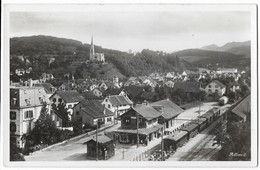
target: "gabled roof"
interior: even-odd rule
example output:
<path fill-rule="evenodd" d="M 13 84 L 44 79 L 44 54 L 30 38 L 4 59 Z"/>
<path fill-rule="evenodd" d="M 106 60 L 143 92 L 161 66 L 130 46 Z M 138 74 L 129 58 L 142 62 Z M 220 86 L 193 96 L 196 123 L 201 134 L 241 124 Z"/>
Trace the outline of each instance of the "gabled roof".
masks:
<path fill-rule="evenodd" d="M 87 114 L 94 118 L 97 118 L 110 116 L 114 115 L 113 112 L 112 112 L 104 107 L 99 101 L 81 101 L 80 104 L 81 104 L 83 108 L 81 109 L 82 113 L 83 114 Z"/>
<path fill-rule="evenodd" d="M 242 99 L 234 105 L 233 109 L 230 111 L 232 112 L 238 116 L 244 119 L 246 118 L 251 111 L 251 94 L 246 97 Z"/>
<path fill-rule="evenodd" d="M 142 104 L 138 104 L 140 105 L 137 105 L 134 107 L 132 109 L 137 112 L 137 113 L 143 117 L 148 120 L 153 120 L 151 119 L 157 118 L 162 115 L 161 114 L 161 113 L 156 110 L 151 106 Z"/>
<path fill-rule="evenodd" d="M 75 90 L 69 90 L 67 91 L 57 91 L 49 98 L 51 98 L 56 94 L 60 96 L 66 103 L 79 102 L 85 99 L 84 98 L 81 94 L 80 96 L 80 93 Z"/>
<path fill-rule="evenodd" d="M 72 90 L 71 84 L 70 86 L 67 82 L 63 82 L 65 83 L 61 83 L 63 84 L 58 87 L 65 86 L 68 90 Z"/>
<path fill-rule="evenodd" d="M 148 104 L 154 107 L 155 106 L 163 106 L 163 111 L 162 109 L 163 113 L 162 115 L 165 119 L 169 119 L 177 116 L 184 111 L 184 110 L 174 103 L 168 99 L 164 99 L 166 100 L 162 100 Z"/>
<path fill-rule="evenodd" d="M 217 80 L 213 80 L 212 82 L 208 84 L 208 85 L 214 82 L 216 84 L 222 88 L 225 88 L 226 86 Z"/>
<path fill-rule="evenodd" d="M 111 103 L 113 106 L 128 105 L 134 104 L 133 103 L 133 102 L 124 96 L 116 95 L 111 95 L 113 96 L 109 96 L 108 99 Z"/>
<path fill-rule="evenodd" d="M 112 139 L 111 139 L 105 135 L 98 135 L 98 143 L 102 143 L 102 144 L 112 141 Z M 88 138 L 86 142 L 85 142 L 82 144 L 86 144 L 90 142 L 91 141 L 95 141 L 96 143 L 96 136 L 92 136 L 92 138 Z"/>
<path fill-rule="evenodd" d="M 52 89 L 56 90 L 56 89 L 52 84 L 48 83 L 36 83 L 38 84 L 34 84 L 34 86 L 39 87 L 43 87 L 47 94 L 52 94 L 53 93 Z"/>

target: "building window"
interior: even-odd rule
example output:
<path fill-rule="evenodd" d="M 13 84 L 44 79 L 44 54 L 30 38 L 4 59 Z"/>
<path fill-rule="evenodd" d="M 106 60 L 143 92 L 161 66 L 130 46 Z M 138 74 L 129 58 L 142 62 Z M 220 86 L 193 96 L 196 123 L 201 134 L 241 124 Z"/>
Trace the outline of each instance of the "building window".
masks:
<path fill-rule="evenodd" d="M 210 89 L 207 91 L 211 93 L 213 91 Z"/>
<path fill-rule="evenodd" d="M 12 120 L 16 120 L 16 112 L 12 111 L 10 113 L 10 119 Z"/>
<path fill-rule="evenodd" d="M 104 100 L 107 102 L 108 102 L 108 99 Z"/>
<path fill-rule="evenodd" d="M 56 98 L 53 98 L 52 101 L 55 102 L 56 102 Z"/>
<path fill-rule="evenodd" d="M 53 113 L 52 118 L 52 120 L 55 121 L 55 115 Z"/>
<path fill-rule="evenodd" d="M 218 85 L 215 85 L 215 88 L 218 88 Z"/>
<path fill-rule="evenodd" d="M 111 118 L 107 118 L 107 122 L 111 122 L 112 119 Z"/>
<path fill-rule="evenodd" d="M 215 90 L 215 93 L 218 93 L 218 90 Z"/>
<path fill-rule="evenodd" d="M 33 111 L 31 110 L 27 111 L 24 112 L 24 117 L 25 119 L 30 118 L 34 117 L 33 116 Z"/>
<path fill-rule="evenodd" d="M 110 108 L 110 104 L 108 104 L 108 108 Z"/>
<path fill-rule="evenodd" d="M 60 102 L 61 104 L 62 100 L 61 97 L 60 99 L 59 97 L 58 102 Z"/>
<path fill-rule="evenodd" d="M 12 122 L 10 124 L 10 132 L 16 132 L 16 124 Z"/>
<path fill-rule="evenodd" d="M 125 119 L 125 124 L 130 124 L 130 119 Z"/>
<path fill-rule="evenodd" d="M 211 85 L 208 85 L 208 88 L 211 88 Z"/>

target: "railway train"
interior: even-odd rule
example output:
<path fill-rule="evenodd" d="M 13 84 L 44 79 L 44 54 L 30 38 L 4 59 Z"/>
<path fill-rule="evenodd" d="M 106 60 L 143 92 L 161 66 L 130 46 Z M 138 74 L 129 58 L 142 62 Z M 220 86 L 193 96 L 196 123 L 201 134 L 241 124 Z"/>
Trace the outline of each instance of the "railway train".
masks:
<path fill-rule="evenodd" d="M 214 122 L 219 119 L 223 119 L 224 115 L 224 112 L 220 109 L 213 108 L 197 118 L 187 123 L 182 125 L 179 129 L 172 134 L 167 137 L 163 139 L 164 145 L 164 150 L 169 153 L 170 152 L 174 153 L 177 149 L 178 148 L 186 144 L 190 139 L 194 137 L 203 130 Z"/>

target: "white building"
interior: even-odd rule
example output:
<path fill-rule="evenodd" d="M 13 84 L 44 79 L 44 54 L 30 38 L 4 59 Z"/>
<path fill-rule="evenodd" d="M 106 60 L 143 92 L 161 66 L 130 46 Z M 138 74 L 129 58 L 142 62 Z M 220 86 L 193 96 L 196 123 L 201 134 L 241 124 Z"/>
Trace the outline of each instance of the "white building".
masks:
<path fill-rule="evenodd" d="M 133 104 L 133 103 L 127 96 L 123 95 L 111 95 L 113 96 L 108 96 L 103 100 L 102 105 L 103 105 L 108 109 L 114 113 L 115 117 L 115 119 L 117 118 L 124 113 L 130 109 Z"/>
<path fill-rule="evenodd" d="M 220 96 L 223 96 L 225 94 L 226 90 L 226 86 L 222 84 L 222 83 L 217 80 L 214 80 L 206 86 L 205 90 L 207 94 L 211 94 L 216 93 Z"/>
<path fill-rule="evenodd" d="M 22 140 L 21 139 L 22 136 L 27 133 L 34 128 L 34 124 L 39 117 L 42 109 L 46 104 L 47 112 L 50 113 L 50 102 L 45 91 L 43 87 L 11 87 L 10 90 L 10 134 L 11 142 L 16 143 L 17 148 L 23 148 L 24 144 Z"/>

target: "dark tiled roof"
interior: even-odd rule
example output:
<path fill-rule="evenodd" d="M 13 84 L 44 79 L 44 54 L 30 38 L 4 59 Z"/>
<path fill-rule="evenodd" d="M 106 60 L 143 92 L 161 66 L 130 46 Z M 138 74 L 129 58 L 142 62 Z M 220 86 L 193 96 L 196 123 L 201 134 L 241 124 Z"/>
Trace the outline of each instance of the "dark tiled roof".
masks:
<path fill-rule="evenodd" d="M 69 90 L 67 91 L 57 91 L 53 94 L 56 94 L 60 96 L 66 103 L 76 102 L 80 102 L 80 101 L 84 100 L 84 98 L 81 94 L 80 96 L 80 93 L 75 90 Z M 50 99 L 52 97 L 51 95 Z"/>
<path fill-rule="evenodd" d="M 133 107 L 133 111 L 134 110 L 143 117 L 148 120 L 153 120 L 151 119 L 157 118 L 162 115 L 161 114 L 161 113 L 156 110 L 151 106 L 142 104 L 138 104 L 140 105 L 135 105 L 137 106 Z"/>
<path fill-rule="evenodd" d="M 104 107 L 99 101 L 81 101 L 80 104 L 81 102 L 83 109 L 82 107 L 82 112 L 83 114 L 87 114 L 91 116 L 92 117 L 96 118 L 105 117 L 109 116 L 114 115 L 113 112 L 112 112 Z"/>
<path fill-rule="evenodd" d="M 112 88 L 108 88 L 110 89 L 105 90 L 103 94 L 104 96 L 113 95 L 119 95 L 122 90 L 123 89 Z"/>
<path fill-rule="evenodd" d="M 113 95 L 114 96 L 109 96 L 108 98 L 112 105 L 115 106 L 126 105 L 130 105 L 134 103 L 132 101 L 127 99 L 125 96 Z"/>
<path fill-rule="evenodd" d="M 162 100 L 155 102 L 151 103 L 148 105 L 155 106 L 161 106 L 165 107 L 163 108 L 163 112 L 162 116 L 166 119 L 169 119 L 177 116 L 184 111 L 183 110 L 182 108 L 181 108 L 177 105 L 168 99 L 164 99 L 166 100 Z"/>
<path fill-rule="evenodd" d="M 235 114 L 244 119 L 251 111 L 251 94 L 246 97 L 242 99 L 236 104 L 235 105 L 231 111 Z"/>
<path fill-rule="evenodd" d="M 201 83 L 192 81 L 188 81 L 186 82 L 175 82 L 174 86 L 174 90 L 181 89 L 182 89 L 186 92 L 190 93 L 193 92 L 191 93 L 196 93 L 200 92 L 200 84 Z"/>
<path fill-rule="evenodd" d="M 97 139 L 98 143 L 102 143 L 102 144 L 112 141 L 112 139 L 111 139 L 105 135 L 98 135 L 98 141 Z M 93 137 L 88 138 L 86 142 L 83 143 L 86 144 L 92 140 L 96 142 L 96 136 L 91 136 Z"/>

